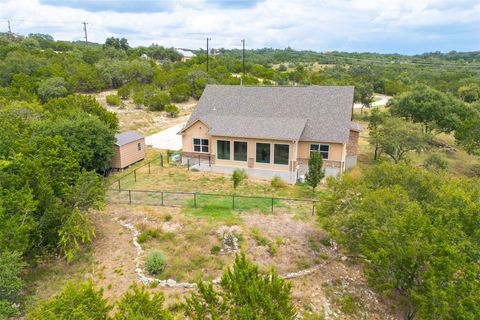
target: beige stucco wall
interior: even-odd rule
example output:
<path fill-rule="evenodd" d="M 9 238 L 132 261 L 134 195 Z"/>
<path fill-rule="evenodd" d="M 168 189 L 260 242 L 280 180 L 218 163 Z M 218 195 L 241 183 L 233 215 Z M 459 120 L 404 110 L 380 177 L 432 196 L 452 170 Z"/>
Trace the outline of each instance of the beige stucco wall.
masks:
<path fill-rule="evenodd" d="M 184 152 L 194 152 L 193 147 L 193 140 L 194 138 L 198 138 L 209 139 L 209 147 L 211 144 L 210 137 L 208 134 L 208 127 L 200 121 L 198 121 L 192 125 L 182 133 L 182 148 Z"/>
<path fill-rule="evenodd" d="M 345 148 L 344 144 L 340 143 L 334 143 L 314 142 L 300 141 L 299 143 L 298 158 L 301 159 L 309 159 L 310 157 L 310 144 L 327 144 L 330 146 L 329 151 L 329 158 L 326 160 L 333 161 L 344 161 L 345 156 L 344 153 Z"/>
<path fill-rule="evenodd" d="M 116 152 L 113 158 L 112 165 L 113 168 L 124 168 L 136 162 L 144 159 L 146 155 L 145 142 L 144 138 L 131 142 L 120 147 L 116 146 Z M 138 143 L 142 144 L 141 145 L 141 150 L 138 150 Z"/>

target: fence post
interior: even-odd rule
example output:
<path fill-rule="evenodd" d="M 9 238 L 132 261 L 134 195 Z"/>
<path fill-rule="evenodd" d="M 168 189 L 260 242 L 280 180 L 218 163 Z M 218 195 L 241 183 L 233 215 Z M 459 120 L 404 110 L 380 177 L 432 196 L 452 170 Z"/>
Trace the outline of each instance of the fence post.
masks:
<path fill-rule="evenodd" d="M 312 201 L 312 215 L 316 214 L 315 213 L 315 203 L 316 202 Z"/>
<path fill-rule="evenodd" d="M 232 209 L 235 209 L 235 195 L 232 195 Z"/>
<path fill-rule="evenodd" d="M 200 168 L 201 160 L 200 155 L 198 155 L 198 164 Z"/>
<path fill-rule="evenodd" d="M 163 155 L 164 154 L 160 153 L 160 166 L 163 167 Z"/>
<path fill-rule="evenodd" d="M 130 205 L 132 201 L 131 200 L 131 190 L 129 190 L 129 203 Z"/>
<path fill-rule="evenodd" d="M 118 179 L 118 189 L 119 193 L 121 190 L 121 185 L 120 180 L 122 179 Z"/>
<path fill-rule="evenodd" d="M 167 164 L 169 164 L 170 158 L 170 153 L 171 152 L 167 151 Z"/>
<path fill-rule="evenodd" d="M 271 201 L 272 199 L 271 204 L 271 211 L 273 214 L 274 206 L 274 199 L 273 197 L 272 197 Z"/>
<path fill-rule="evenodd" d="M 162 190 L 161 195 L 161 206 L 165 205 L 164 204 L 164 193 Z"/>
<path fill-rule="evenodd" d="M 151 174 L 150 165 L 150 161 L 148 164 L 148 174 L 150 175 Z"/>
<path fill-rule="evenodd" d="M 209 155 L 209 167 L 211 167 L 211 155 Z"/>
<path fill-rule="evenodd" d="M 197 208 L 197 200 L 196 193 L 194 193 L 194 208 Z"/>
<path fill-rule="evenodd" d="M 137 182 L 136 172 L 136 168 L 134 171 L 134 182 Z"/>
<path fill-rule="evenodd" d="M 187 159 L 187 169 L 189 172 L 190 166 L 190 159 Z"/>

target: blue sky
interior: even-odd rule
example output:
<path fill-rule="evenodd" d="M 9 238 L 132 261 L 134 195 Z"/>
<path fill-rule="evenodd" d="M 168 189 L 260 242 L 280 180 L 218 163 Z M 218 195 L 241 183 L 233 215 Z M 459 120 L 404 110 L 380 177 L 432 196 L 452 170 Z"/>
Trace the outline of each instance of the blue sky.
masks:
<path fill-rule="evenodd" d="M 82 21 L 88 21 L 89 40 L 102 42 L 109 36 L 126 37 L 132 45 L 147 45 L 154 43 L 167 46 L 197 48 L 204 46 L 205 38 L 210 36 L 212 47 L 240 48 L 240 39 L 245 38 L 249 48 L 264 47 L 306 49 L 321 51 L 361 51 L 412 54 L 434 51 L 467 51 L 480 50 L 480 1 L 476 0 L 283 0 L 114 0 L 105 1 L 91 0 L 0 0 L 0 21 L 6 31 L 6 20 L 11 19 L 13 31 L 23 34 L 35 32 L 48 32 L 58 39 L 69 40 L 80 40 L 83 36 Z"/>

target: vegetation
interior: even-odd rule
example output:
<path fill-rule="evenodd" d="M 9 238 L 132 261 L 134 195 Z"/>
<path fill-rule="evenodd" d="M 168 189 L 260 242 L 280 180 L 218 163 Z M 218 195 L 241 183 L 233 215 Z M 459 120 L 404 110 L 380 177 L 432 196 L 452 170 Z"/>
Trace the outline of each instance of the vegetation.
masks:
<path fill-rule="evenodd" d="M 293 304 L 291 294 L 291 284 L 280 278 L 277 273 L 273 271 L 264 275 L 258 271 L 258 267 L 247 260 L 243 254 L 237 256 L 232 268 L 224 272 L 220 283 L 220 287 L 217 291 L 211 283 L 206 283 L 202 281 L 198 282 L 198 292 L 192 293 L 191 297 L 186 299 L 185 308 L 186 315 L 194 319 L 295 319 L 296 315 L 296 310 Z"/>
<path fill-rule="evenodd" d="M 159 250 L 154 250 L 150 252 L 149 253 L 146 259 L 145 264 L 146 270 L 150 273 L 155 275 L 157 274 L 161 274 L 165 268 L 165 266 L 167 262 L 167 258 L 165 254 L 161 251 Z"/>
<path fill-rule="evenodd" d="M 308 164 L 308 171 L 306 175 L 305 174 L 305 179 L 308 185 L 313 188 L 314 190 L 324 177 L 325 175 L 323 167 L 323 159 L 320 153 L 321 152 L 311 152 L 310 158 Z"/>
<path fill-rule="evenodd" d="M 108 105 L 113 106 L 118 106 L 122 103 L 120 98 L 119 95 L 111 94 L 106 96 L 106 101 Z"/>
<path fill-rule="evenodd" d="M 329 186 L 323 197 L 318 211 L 322 225 L 343 245 L 360 258 L 364 258 L 366 271 L 370 284 L 382 292 L 402 296 L 406 318 L 477 318 L 480 313 L 480 283 L 477 276 L 480 270 L 477 262 L 480 248 L 476 234 L 480 223 L 478 216 L 480 200 L 480 192 L 478 180 L 454 177 L 445 173 L 431 172 L 411 167 L 406 164 L 392 164 L 386 163 L 371 168 L 360 179 L 347 176 L 339 180 L 329 180 Z"/>
<path fill-rule="evenodd" d="M 177 117 L 177 116 L 179 112 L 179 108 L 174 104 L 168 104 L 165 106 L 165 110 L 169 115 L 171 117 Z"/>
<path fill-rule="evenodd" d="M 233 173 L 231 178 L 232 180 L 234 190 L 236 190 L 239 185 L 243 180 L 247 178 L 247 174 L 246 174 L 245 170 L 241 169 L 235 169 Z"/>

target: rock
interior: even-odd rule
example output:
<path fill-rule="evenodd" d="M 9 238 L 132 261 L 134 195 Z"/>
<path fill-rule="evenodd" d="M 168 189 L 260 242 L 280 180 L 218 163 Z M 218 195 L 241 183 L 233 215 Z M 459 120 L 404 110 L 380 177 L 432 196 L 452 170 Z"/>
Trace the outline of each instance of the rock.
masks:
<path fill-rule="evenodd" d="M 342 256 L 341 258 L 341 262 L 342 261 L 344 262 L 348 260 L 348 257 L 344 256 Z"/>

